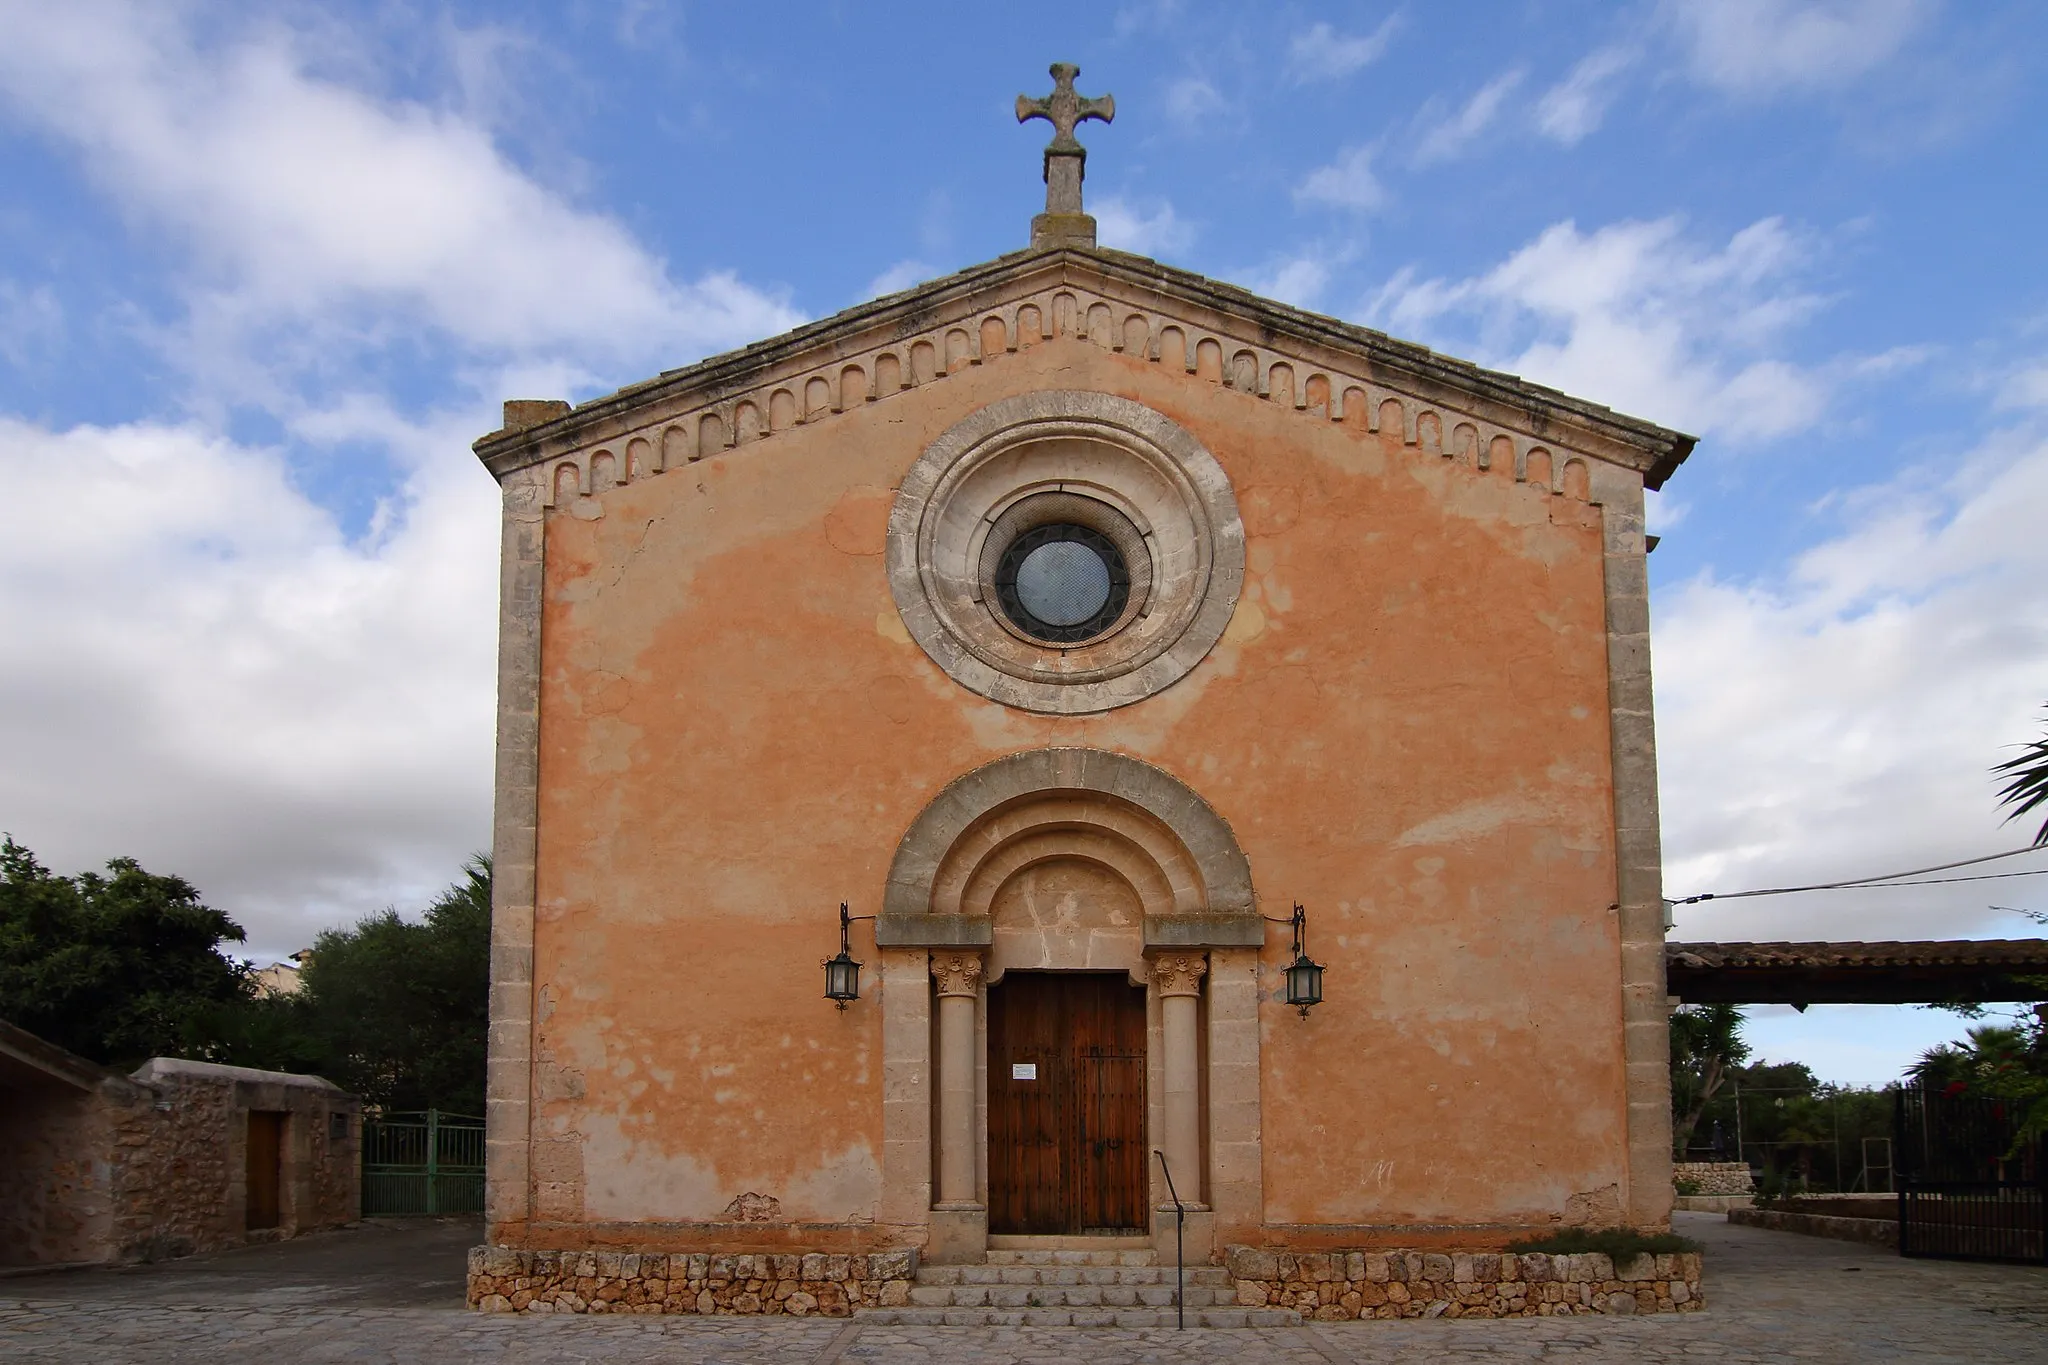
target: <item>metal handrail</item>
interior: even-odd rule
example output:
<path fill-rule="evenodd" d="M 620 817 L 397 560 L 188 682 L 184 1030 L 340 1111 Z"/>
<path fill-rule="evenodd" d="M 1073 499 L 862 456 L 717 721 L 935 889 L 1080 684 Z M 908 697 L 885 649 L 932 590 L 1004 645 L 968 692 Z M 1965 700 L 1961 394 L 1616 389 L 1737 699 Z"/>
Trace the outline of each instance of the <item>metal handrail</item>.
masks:
<path fill-rule="evenodd" d="M 1160 1161 L 1177 1216 L 1176 1233 L 1176 1302 L 1177 1330 L 1185 1330 L 1184 1300 L 1184 1229 L 1185 1209 L 1177 1194 L 1167 1159 L 1161 1150 L 1155 1148 L 1155 1155 Z"/>

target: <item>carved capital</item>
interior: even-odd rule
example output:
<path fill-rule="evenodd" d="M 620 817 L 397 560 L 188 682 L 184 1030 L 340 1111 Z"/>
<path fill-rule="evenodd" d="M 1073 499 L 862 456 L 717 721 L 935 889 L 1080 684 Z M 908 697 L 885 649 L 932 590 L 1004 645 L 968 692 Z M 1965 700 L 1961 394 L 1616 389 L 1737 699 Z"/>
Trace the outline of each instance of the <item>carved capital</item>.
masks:
<path fill-rule="evenodd" d="M 960 952 L 942 952 L 932 954 L 931 969 L 940 997 L 955 996 L 975 997 L 983 970 L 983 963 L 979 954 Z"/>
<path fill-rule="evenodd" d="M 1151 974 L 1160 996 L 1199 996 L 1201 979 L 1208 969 L 1207 955 L 1202 953 L 1171 953 L 1156 956 L 1151 959 Z"/>

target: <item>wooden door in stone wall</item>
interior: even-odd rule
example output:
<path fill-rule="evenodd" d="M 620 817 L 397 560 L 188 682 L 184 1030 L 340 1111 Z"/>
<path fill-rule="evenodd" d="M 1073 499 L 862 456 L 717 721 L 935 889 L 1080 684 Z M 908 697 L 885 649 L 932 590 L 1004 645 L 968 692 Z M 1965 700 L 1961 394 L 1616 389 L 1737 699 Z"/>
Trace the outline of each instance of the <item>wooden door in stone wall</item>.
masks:
<path fill-rule="evenodd" d="M 247 1114 L 245 1227 L 251 1230 L 275 1228 L 281 1223 L 281 1174 L 284 1128 L 288 1116 L 282 1112 L 251 1110 Z"/>
<path fill-rule="evenodd" d="M 1145 1139 L 1145 993 L 1122 973 L 1010 972 L 989 993 L 989 1231 L 999 1234 L 1071 1234 L 1141 1230 L 1146 1227 L 1147 1149 Z"/>

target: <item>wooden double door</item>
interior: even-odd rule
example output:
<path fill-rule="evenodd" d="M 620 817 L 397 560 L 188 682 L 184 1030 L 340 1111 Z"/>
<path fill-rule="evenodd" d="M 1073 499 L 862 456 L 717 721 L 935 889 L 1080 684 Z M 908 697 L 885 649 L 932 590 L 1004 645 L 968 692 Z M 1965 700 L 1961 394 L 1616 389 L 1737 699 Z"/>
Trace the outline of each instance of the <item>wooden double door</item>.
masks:
<path fill-rule="evenodd" d="M 1145 1138 L 1145 995 L 1123 973 L 1010 972 L 989 991 L 989 1231 L 1001 1234 L 1075 1234 L 1146 1229 L 1148 1150 Z"/>

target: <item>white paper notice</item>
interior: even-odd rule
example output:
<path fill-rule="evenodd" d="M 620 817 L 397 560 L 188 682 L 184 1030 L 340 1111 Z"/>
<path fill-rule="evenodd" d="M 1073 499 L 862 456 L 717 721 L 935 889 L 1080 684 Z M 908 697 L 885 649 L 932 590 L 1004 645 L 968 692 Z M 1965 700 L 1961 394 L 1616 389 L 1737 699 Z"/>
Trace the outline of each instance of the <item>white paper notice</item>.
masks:
<path fill-rule="evenodd" d="M 1035 1063 L 1013 1063 L 1011 1070 L 1013 1080 L 1035 1081 L 1037 1077 L 1037 1067 Z"/>

